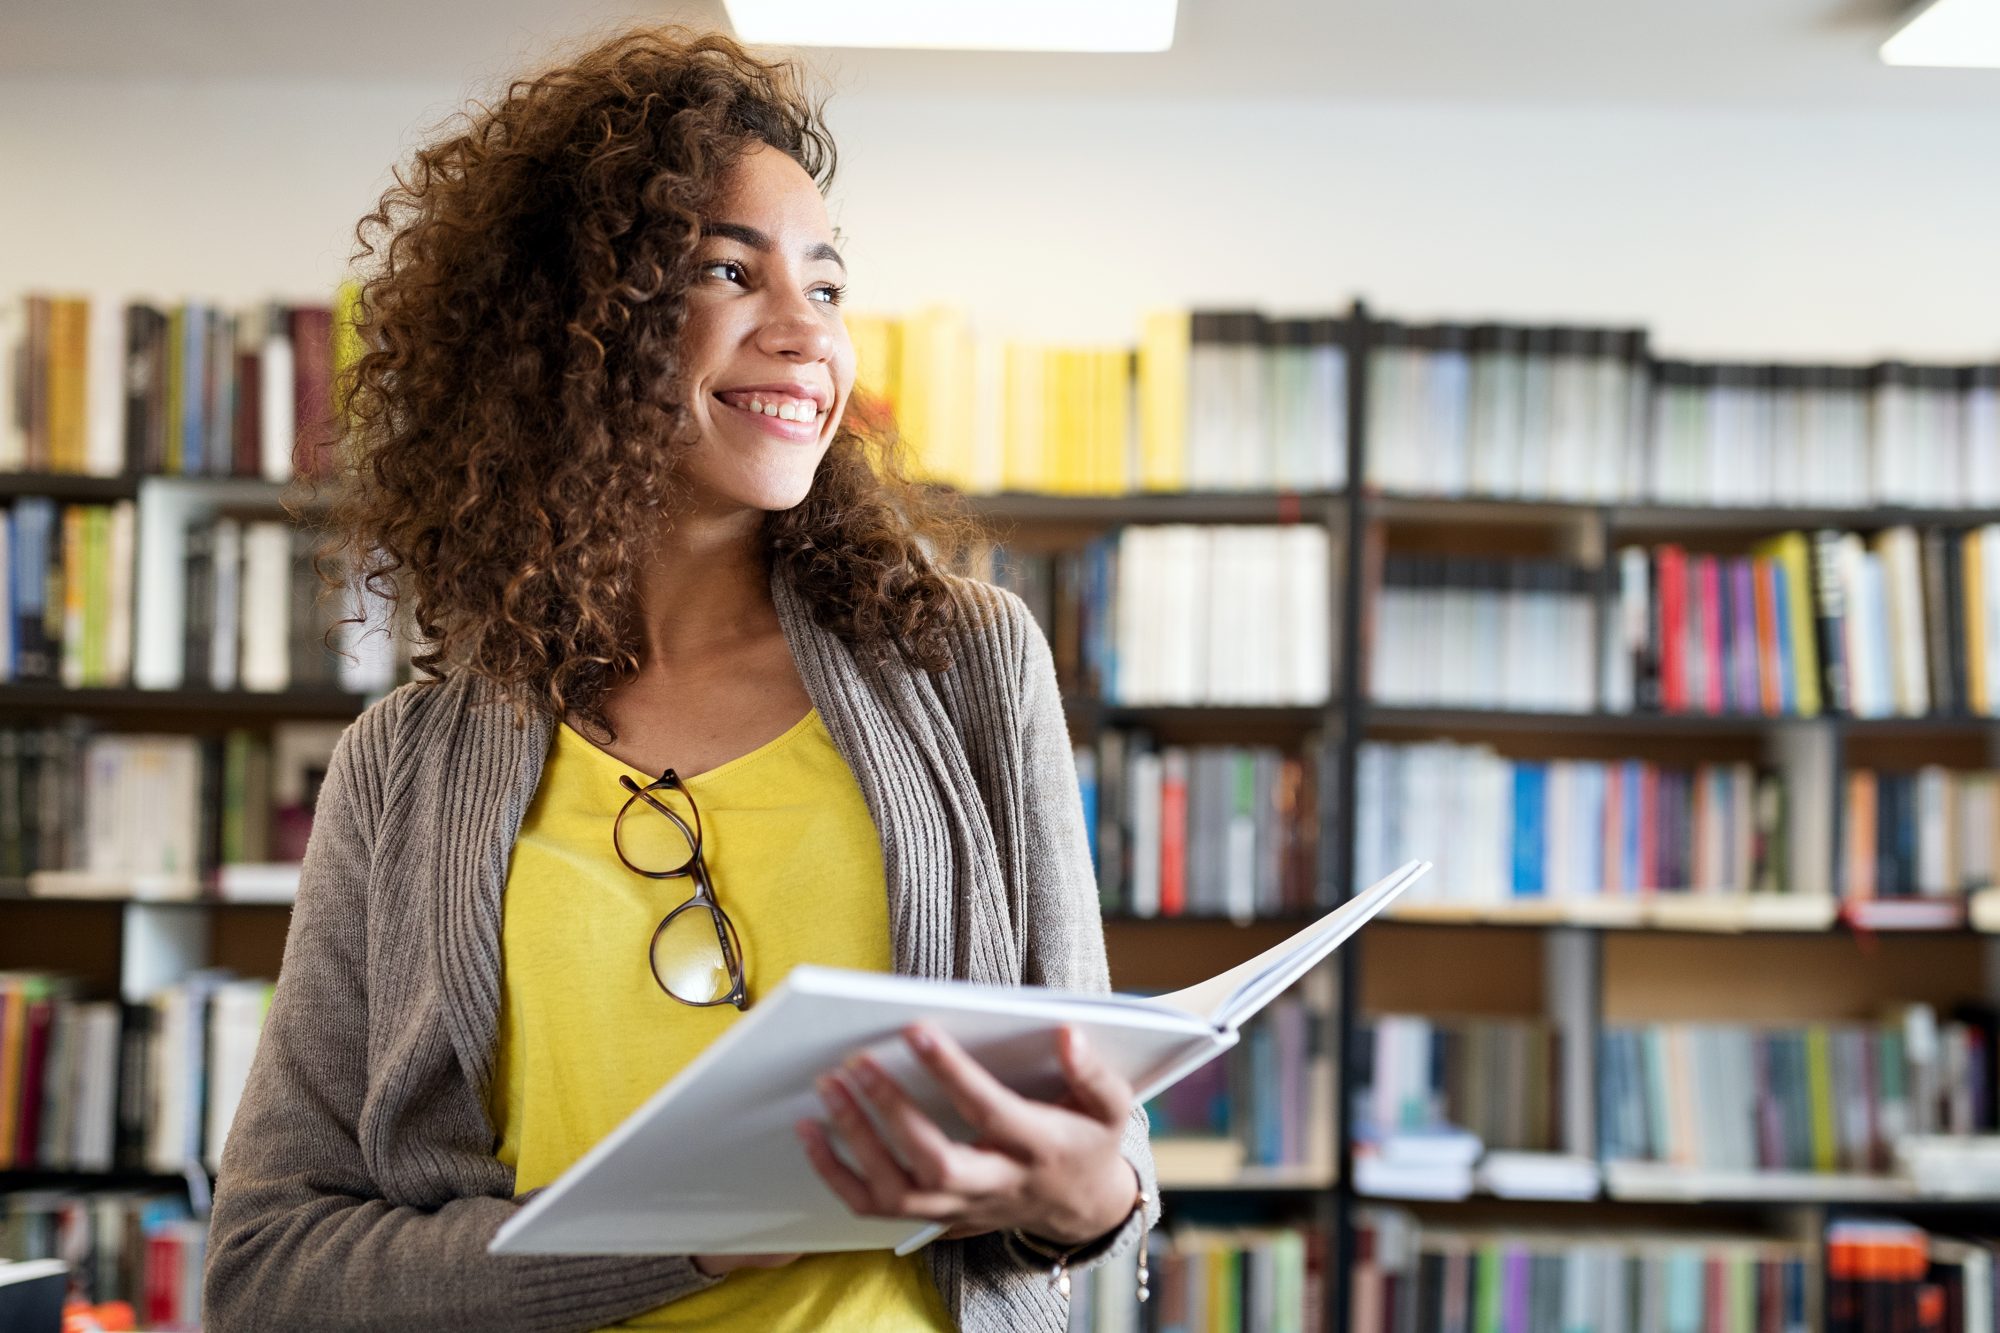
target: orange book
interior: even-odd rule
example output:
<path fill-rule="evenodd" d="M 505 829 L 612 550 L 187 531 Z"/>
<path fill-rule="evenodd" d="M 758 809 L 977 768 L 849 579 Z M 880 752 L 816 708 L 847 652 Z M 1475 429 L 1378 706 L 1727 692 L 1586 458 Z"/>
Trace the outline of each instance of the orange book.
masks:
<path fill-rule="evenodd" d="M 1845 840 L 1844 897 L 1856 901 L 1873 899 L 1876 895 L 1876 877 L 1878 788 L 1875 774 L 1868 770 L 1856 770 L 1848 775 Z"/>
<path fill-rule="evenodd" d="M 1768 716 L 1783 713 L 1783 688 L 1780 669 L 1780 628 L 1777 622 L 1774 581 L 1776 570 L 1775 562 L 1768 558 L 1755 558 L 1752 563 L 1757 651 L 1756 661 L 1761 711 Z"/>
<path fill-rule="evenodd" d="M 1988 654 L 1985 632 L 1985 609 L 1983 579 L 1983 554 L 1980 530 L 1974 529 L 1963 533 L 1960 546 L 1961 580 L 1963 595 L 1963 635 L 1967 660 L 1966 682 L 1969 707 L 1974 714 L 1991 715 L 1994 703 L 1987 688 Z"/>

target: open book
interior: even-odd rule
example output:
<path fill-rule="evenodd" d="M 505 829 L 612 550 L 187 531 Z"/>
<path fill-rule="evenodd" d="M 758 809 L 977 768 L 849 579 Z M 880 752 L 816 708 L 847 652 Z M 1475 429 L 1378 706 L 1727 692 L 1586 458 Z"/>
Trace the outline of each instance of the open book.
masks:
<path fill-rule="evenodd" d="M 909 1220 L 855 1217 L 814 1171 L 792 1129 L 798 1118 L 825 1116 L 813 1079 L 865 1048 L 946 1133 L 961 1141 L 973 1137 L 900 1036 L 907 1023 L 924 1016 L 949 1033 L 1007 1085 L 1026 1096 L 1057 1101 L 1067 1090 L 1052 1034 L 1062 1024 L 1075 1024 L 1144 1102 L 1236 1044 L 1240 1027 L 1431 867 L 1414 860 L 1273 948 L 1194 987 L 1154 997 L 984 985 L 802 964 L 665 1086 L 503 1225 L 488 1249 L 495 1254 L 612 1253 L 642 1254 L 812 1252 L 893 1248 L 906 1253 L 942 1233 L 943 1227 Z"/>

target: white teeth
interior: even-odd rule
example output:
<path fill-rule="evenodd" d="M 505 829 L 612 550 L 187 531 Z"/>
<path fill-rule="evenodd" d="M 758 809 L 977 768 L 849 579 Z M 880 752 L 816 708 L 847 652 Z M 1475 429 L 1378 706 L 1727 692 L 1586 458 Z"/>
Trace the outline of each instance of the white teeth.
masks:
<path fill-rule="evenodd" d="M 745 406 L 745 410 L 755 413 L 790 421 L 809 423 L 816 419 L 818 412 L 817 404 L 809 400 L 802 401 L 788 400 L 781 402 L 767 402 L 754 395 Z"/>

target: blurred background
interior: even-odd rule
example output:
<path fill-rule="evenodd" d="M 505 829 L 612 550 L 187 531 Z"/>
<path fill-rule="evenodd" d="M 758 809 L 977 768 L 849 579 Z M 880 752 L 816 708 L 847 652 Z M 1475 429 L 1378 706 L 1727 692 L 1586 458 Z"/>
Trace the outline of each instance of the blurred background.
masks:
<path fill-rule="evenodd" d="M 1179 0 L 1164 49 L 1132 53 L 796 45 L 826 96 L 840 161 L 831 195 L 863 381 L 931 484 L 960 493 L 986 529 L 973 569 L 1026 597 L 1055 648 L 1118 988 L 1184 987 L 1272 945 L 1412 856 L 1439 862 L 1419 888 L 1247 1028 L 1239 1048 L 1149 1103 L 1166 1203 L 1145 1304 L 1124 1261 L 1093 1270 L 1072 1307 L 1080 1331 L 1993 1330 L 2000 1197 L 2000 68 L 2000 0 L 1515 0 Z M 0 0 L 0 1119 L 0 1328 L 197 1328 L 209 1189 L 278 968 L 319 782 L 343 726 L 409 675 L 410 632 L 383 614 L 329 654 L 309 564 L 341 451 L 331 380 L 349 358 L 354 226 L 413 153 L 518 78 L 631 23 L 674 22 L 754 35 L 748 1 L 683 4 Z M 902 6 L 909 17 L 1065 15 L 1060 5 Z M 806 14 L 848 36 L 872 5 L 829 0 Z M 1890 64 L 1883 55 L 1922 41 L 1952 65 Z"/>

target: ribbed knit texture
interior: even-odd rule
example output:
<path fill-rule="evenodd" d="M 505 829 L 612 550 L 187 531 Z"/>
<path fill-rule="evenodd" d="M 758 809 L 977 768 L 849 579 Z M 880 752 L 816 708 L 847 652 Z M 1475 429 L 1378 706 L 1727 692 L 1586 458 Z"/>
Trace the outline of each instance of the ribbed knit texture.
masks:
<path fill-rule="evenodd" d="M 551 738 L 545 719 L 516 728 L 511 709 L 486 683 L 462 676 L 436 685 L 405 685 L 367 710 L 343 734 L 321 792 L 275 994 L 220 1166 L 205 1277 L 205 1325 L 211 1330 L 592 1330 L 713 1284 L 684 1257 L 494 1257 L 485 1245 L 519 1206 L 511 1170 L 497 1160 L 484 1098 L 493 1073 L 499 1003 L 501 898 L 512 845 L 537 786 Z M 954 642 L 955 667 L 941 674 L 866 663 L 816 621 L 789 583 L 774 577 L 771 593 L 807 691 L 858 782 L 882 838 L 896 972 L 1104 992 L 1109 974 L 1075 770 L 1048 644 L 1017 596 L 981 583 L 959 583 L 972 616 Z M 1068 1303 L 989 1235 L 929 1246 L 933 1277 L 960 1327 L 980 1333 L 1065 1329 Z M 1157 1218 L 1156 1203 L 1072 1267 L 1125 1257 Z M 1122 1148 L 1157 1195 L 1145 1115 L 1135 1108 Z"/>

